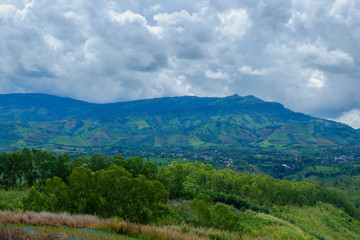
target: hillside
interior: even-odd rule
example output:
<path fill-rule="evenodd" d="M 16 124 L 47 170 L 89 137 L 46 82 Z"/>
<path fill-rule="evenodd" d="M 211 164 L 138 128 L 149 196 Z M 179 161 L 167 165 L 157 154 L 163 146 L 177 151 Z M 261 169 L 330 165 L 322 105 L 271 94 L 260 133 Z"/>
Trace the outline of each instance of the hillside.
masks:
<path fill-rule="evenodd" d="M 172 225 L 154 226 L 140 225 L 122 222 L 114 222 L 110 225 L 110 219 L 107 223 L 102 223 L 99 219 L 94 216 L 87 216 L 86 222 L 80 216 L 64 214 L 53 214 L 44 212 L 40 213 L 16 213 L 12 214 L 5 211 L 0 211 L 0 213 L 3 217 L 0 222 L 8 227 L 8 234 L 13 232 L 13 236 L 20 233 L 24 236 L 29 235 L 27 239 L 49 239 L 50 235 L 64 235 L 79 239 L 127 239 L 152 239 L 156 237 L 156 239 L 204 239 L 259 239 L 296 239 L 300 240 L 315 239 L 327 239 L 331 240 L 350 239 L 358 239 L 360 235 L 359 221 L 352 218 L 340 209 L 335 208 L 331 205 L 321 203 L 314 207 L 307 207 L 303 208 L 295 207 L 287 207 L 281 208 L 284 216 L 276 217 L 270 214 L 258 213 L 249 210 L 244 212 L 234 211 L 241 216 L 243 231 L 242 237 L 236 232 L 223 231 L 214 229 L 198 228 L 182 223 L 182 225 Z M 190 211 L 189 203 L 172 201 L 169 205 L 172 212 L 179 211 L 181 212 L 180 207 Z M 75 218 L 77 223 L 84 229 L 74 228 Z M 0 236 L 6 236 L 4 233 L 5 228 L 0 228 Z M 110 231 L 110 226 L 113 227 L 111 235 L 100 231 Z M 140 231 L 130 231 L 135 228 L 142 230 Z M 61 223 L 56 223 L 60 217 L 62 219 Z M 31 232 L 27 229 L 30 229 L 36 233 Z M 20 226 L 20 219 L 23 219 Z M 93 230 L 88 230 L 85 228 L 90 228 Z"/>
<path fill-rule="evenodd" d="M 266 175 L 254 175 L 239 173 L 229 169 L 216 170 L 210 164 L 198 163 L 174 162 L 166 167 L 159 168 L 156 164 L 144 161 L 140 158 L 126 159 L 120 156 L 110 157 L 94 156 L 90 158 L 70 158 L 67 154 L 57 157 L 50 153 L 34 150 L 24 149 L 21 153 L 1 154 L 0 163 L 7 163 L 0 170 L 0 184 L 8 190 L 0 189 L 0 236 L 10 233 L 17 234 L 30 234 L 28 227 L 37 232 L 30 239 L 49 239 L 47 234 L 69 236 L 79 239 L 103 239 L 105 231 L 112 234 L 105 239 L 122 239 L 126 237 L 132 237 L 136 239 L 193 239 L 221 239 L 225 240 L 246 239 L 330 239 L 358 239 L 360 235 L 360 210 L 338 189 L 330 188 L 318 182 L 279 180 Z M 15 170 L 7 159 L 17 163 Z M 32 186 L 30 189 L 23 186 Z"/>
<path fill-rule="evenodd" d="M 319 119 L 299 113 L 294 112 L 275 102 L 266 102 L 253 96 L 242 97 L 235 95 L 223 98 L 181 97 L 172 97 L 104 104 L 97 104 L 42 94 L 6 94 L 0 96 L 0 150 L 18 150 L 24 147 L 34 147 L 47 150 L 77 148 L 132 147 L 190 147 L 235 146 L 268 147 L 335 146 L 353 144 L 358 144 L 360 140 L 359 132 L 345 125 L 331 121 Z"/>

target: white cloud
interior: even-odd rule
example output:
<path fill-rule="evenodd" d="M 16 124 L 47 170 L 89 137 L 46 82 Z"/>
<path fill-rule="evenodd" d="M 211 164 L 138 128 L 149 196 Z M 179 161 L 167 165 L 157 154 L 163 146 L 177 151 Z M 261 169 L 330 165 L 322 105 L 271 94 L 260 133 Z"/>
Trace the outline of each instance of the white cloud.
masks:
<path fill-rule="evenodd" d="M 13 17 L 16 12 L 16 7 L 12 5 L 8 4 L 0 4 L 0 20 L 1 18 L 3 19 L 7 19 Z"/>
<path fill-rule="evenodd" d="M 359 129 L 360 127 L 360 109 L 352 109 L 351 111 L 345 112 L 337 119 L 334 120 L 348 125 L 356 129 Z"/>
<path fill-rule="evenodd" d="M 182 95 L 194 95 L 194 90 L 193 90 L 191 85 L 188 81 L 186 77 L 182 75 L 176 76 L 170 76 L 173 74 L 164 72 L 159 74 L 158 79 L 159 81 L 154 82 L 150 87 L 152 87 L 148 90 L 153 91 L 153 94 L 158 95 L 162 95 L 171 92 L 171 94 L 175 96 Z"/>
<path fill-rule="evenodd" d="M 355 2 L 357 1 L 341 0 L 336 0 L 332 5 L 332 7 L 330 11 L 330 15 L 334 17 L 338 20 L 343 22 L 347 21 L 347 19 L 349 16 L 349 11 L 350 7 L 352 7 L 356 4 Z"/>
<path fill-rule="evenodd" d="M 54 50 L 56 51 L 57 50 L 61 50 L 63 47 L 63 42 L 51 35 L 44 35 L 44 38 L 46 42 L 49 46 L 50 47 Z"/>
<path fill-rule="evenodd" d="M 110 11 L 109 12 L 110 18 L 124 25 L 127 24 L 138 24 L 143 27 L 145 27 L 147 26 L 147 22 L 146 18 L 140 15 L 141 14 L 136 14 L 130 10 L 128 10 L 122 13 L 116 13 L 116 12 L 112 10 Z"/>
<path fill-rule="evenodd" d="M 245 65 L 241 67 L 240 66 L 239 70 L 242 74 L 251 75 L 257 75 L 259 76 L 264 75 L 268 73 L 268 71 L 264 69 L 259 70 L 257 69 L 253 69 L 249 66 Z"/>
<path fill-rule="evenodd" d="M 185 10 L 180 10 L 182 11 L 172 13 L 170 14 L 166 12 L 167 13 L 160 13 L 156 15 L 153 17 L 156 22 L 161 26 L 177 25 L 182 24 L 182 23 L 187 21 L 194 22 L 200 20 L 199 16 L 196 14 L 192 15 L 190 14 Z"/>
<path fill-rule="evenodd" d="M 164 29 L 162 27 L 156 26 L 148 26 L 146 27 L 149 32 L 155 35 L 160 39 L 162 38 L 162 33 L 163 35 Z"/>
<path fill-rule="evenodd" d="M 326 85 L 326 81 L 327 79 L 323 72 L 320 71 L 316 69 L 307 69 L 302 71 L 302 75 L 303 75 L 306 81 L 306 86 L 310 88 L 313 88 L 318 89 L 322 88 Z"/>
<path fill-rule="evenodd" d="M 219 17 L 221 22 L 221 26 L 218 29 L 224 36 L 232 38 L 241 38 L 245 35 L 247 30 L 251 27 L 251 22 L 245 9 L 232 9 L 232 10 L 218 14 L 218 18 Z"/>
<path fill-rule="evenodd" d="M 24 20 L 27 16 L 29 12 L 31 12 L 32 7 L 34 6 L 35 0 L 30 1 L 32 2 L 27 2 L 24 7 L 23 9 L 17 11 L 17 15 L 20 16 L 21 20 Z"/>
<path fill-rule="evenodd" d="M 308 82 L 307 86 L 311 88 L 320 88 L 324 87 L 325 83 L 323 79 L 314 77 L 311 77 L 308 81 Z"/>
<path fill-rule="evenodd" d="M 123 25 L 132 24 L 134 24 L 147 29 L 151 34 L 158 36 L 158 38 L 162 38 L 163 28 L 159 26 L 152 26 L 148 25 L 147 19 L 143 16 L 141 15 L 128 10 L 122 13 L 116 13 L 116 12 L 112 10 L 108 12 L 111 19 L 118 22 Z"/>
<path fill-rule="evenodd" d="M 215 71 L 210 70 L 206 70 L 205 72 L 205 76 L 208 78 L 217 79 L 227 79 L 229 78 L 228 74 L 223 72 L 219 70 L 215 72 Z"/>

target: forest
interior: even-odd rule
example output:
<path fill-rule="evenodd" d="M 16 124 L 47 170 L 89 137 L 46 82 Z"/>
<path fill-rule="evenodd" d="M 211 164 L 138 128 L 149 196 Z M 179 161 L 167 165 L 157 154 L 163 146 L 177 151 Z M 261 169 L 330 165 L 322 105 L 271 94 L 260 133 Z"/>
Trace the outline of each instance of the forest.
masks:
<path fill-rule="evenodd" d="M 212 228 L 242 233 L 245 229 L 242 217 L 236 211 L 244 212 L 248 211 L 279 216 L 278 208 L 292 206 L 301 208 L 306 207 L 315 207 L 319 204 L 330 204 L 342 210 L 356 221 L 360 220 L 360 210 L 355 205 L 353 200 L 339 189 L 319 181 L 308 181 L 284 180 L 276 179 L 268 175 L 240 173 L 230 169 L 215 169 L 212 165 L 198 162 L 188 162 L 181 160 L 160 167 L 153 163 L 137 157 L 126 159 L 120 156 L 106 157 L 95 154 L 88 158 L 84 157 L 71 157 L 66 154 L 56 156 L 49 152 L 25 148 L 20 152 L 7 153 L 3 152 L 0 156 L 0 183 L 4 193 L 15 189 L 21 189 L 27 194 L 17 203 L 12 205 L 5 202 L 0 202 L 0 209 L 5 210 L 21 209 L 27 211 L 60 213 L 65 212 L 73 214 L 89 214 L 98 216 L 105 219 L 115 217 L 131 223 L 150 224 L 169 224 L 169 221 L 189 224 L 196 227 Z M 184 203 L 189 202 L 188 207 L 193 214 L 192 218 L 180 220 L 179 216 L 184 214 L 175 211 L 183 211 L 184 207 L 176 210 L 171 204 L 179 201 Z"/>

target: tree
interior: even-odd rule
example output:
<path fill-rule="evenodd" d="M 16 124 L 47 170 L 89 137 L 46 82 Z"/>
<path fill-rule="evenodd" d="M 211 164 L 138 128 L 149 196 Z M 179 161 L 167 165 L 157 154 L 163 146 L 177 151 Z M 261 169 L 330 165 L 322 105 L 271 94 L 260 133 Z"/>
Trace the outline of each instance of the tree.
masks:
<path fill-rule="evenodd" d="M 143 163 L 141 174 L 142 174 L 149 180 L 153 180 L 155 179 L 158 172 L 156 164 L 148 161 L 144 165 Z"/>
<path fill-rule="evenodd" d="M 93 187 L 98 197 L 99 202 L 98 203 L 97 213 L 104 217 L 107 217 L 119 215 L 119 211 L 121 204 L 127 202 L 126 196 L 127 196 L 129 191 L 128 187 L 130 183 L 131 173 L 127 171 L 122 167 L 115 165 L 111 165 L 108 170 L 102 170 L 95 172 L 93 179 Z"/>
<path fill-rule="evenodd" d="M 83 167 L 75 167 L 69 177 L 69 196 L 71 196 L 70 202 L 71 206 L 71 211 L 77 213 L 82 213 L 82 214 L 95 212 L 91 205 L 90 200 L 93 194 L 92 176 L 92 172 L 88 169 Z"/>
<path fill-rule="evenodd" d="M 38 192 L 34 186 L 32 186 L 27 196 L 23 199 L 24 209 L 30 211 L 34 211 L 39 212 L 45 210 L 44 205 L 44 198 L 41 193 Z"/>
<path fill-rule="evenodd" d="M 24 165 L 23 172 L 28 185 L 31 186 L 35 183 L 39 176 L 35 164 L 33 160 L 32 152 L 27 148 L 24 148 L 22 152 L 22 156 Z"/>
<path fill-rule="evenodd" d="M 208 227 L 212 225 L 212 218 L 209 206 L 210 207 L 212 203 L 212 200 L 210 196 L 202 194 L 199 194 L 196 198 L 195 197 L 191 203 L 191 207 L 192 209 L 196 214 L 198 223 L 202 226 L 206 226 Z"/>
<path fill-rule="evenodd" d="M 63 181 L 67 181 L 67 177 L 69 176 L 71 172 L 70 165 L 71 160 L 68 154 L 64 154 L 55 159 L 53 160 L 55 160 L 51 166 L 51 175 L 54 176 L 60 177 Z"/>
<path fill-rule="evenodd" d="M 184 166 L 181 164 L 173 162 L 172 164 L 165 168 L 161 167 L 157 177 L 158 180 L 163 183 L 166 188 L 170 193 L 170 198 L 177 198 L 183 195 L 184 191 L 184 187 L 185 175 Z"/>
<path fill-rule="evenodd" d="M 55 212 L 67 211 L 67 203 L 70 199 L 70 197 L 68 193 L 68 189 L 67 185 L 63 182 L 61 178 L 55 176 L 51 179 L 47 179 L 46 184 L 43 191 L 44 201 L 46 207 L 48 211 Z"/>
<path fill-rule="evenodd" d="M 232 212 L 231 213 L 230 207 L 224 204 L 220 203 L 216 203 L 213 210 L 213 226 L 224 230 L 236 230 L 238 223 L 237 225 L 238 220 L 236 215 Z"/>
<path fill-rule="evenodd" d="M 107 163 L 107 159 L 106 157 L 102 157 L 98 154 L 93 154 L 90 159 L 89 164 L 89 168 L 93 171 L 95 172 L 96 171 L 107 168 L 108 167 Z"/>

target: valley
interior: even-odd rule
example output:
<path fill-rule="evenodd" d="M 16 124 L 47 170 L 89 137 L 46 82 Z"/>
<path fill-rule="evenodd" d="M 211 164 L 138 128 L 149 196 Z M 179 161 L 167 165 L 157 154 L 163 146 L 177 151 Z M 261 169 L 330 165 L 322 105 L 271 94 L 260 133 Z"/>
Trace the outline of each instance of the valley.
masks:
<path fill-rule="evenodd" d="M 98 219 L 83 228 L 111 233 L 114 239 L 230 239 L 357 239 L 360 235 L 360 132 L 346 125 L 294 112 L 277 103 L 263 101 L 253 96 L 241 97 L 237 95 L 221 98 L 182 97 L 152 99 L 106 104 L 95 104 L 43 94 L 10 94 L 0 96 L 0 148 L 3 152 L 0 156 L 0 214 L 7 214 L 2 223 L 10 230 L 6 234 L 23 234 L 23 224 L 44 234 L 61 232 L 61 228 L 72 227 L 64 223 L 52 225 L 46 222 L 18 222 L 9 219 L 18 219 L 16 213 L 33 214 L 40 212 L 57 214 L 70 213 L 69 220 L 80 214 L 89 214 Z M 69 229 L 70 234 L 77 235 L 76 229 Z M 86 239 L 101 238 L 88 235 Z"/>

